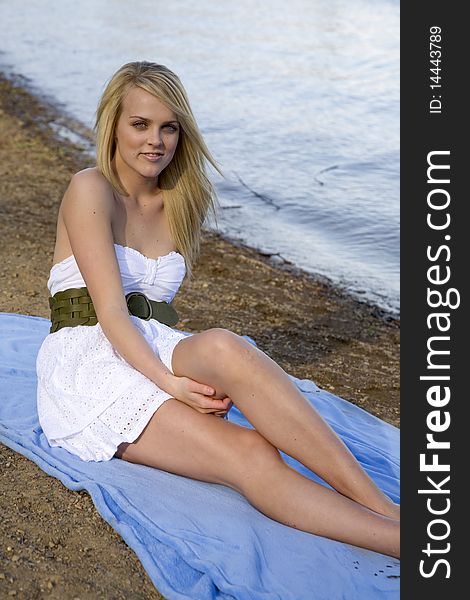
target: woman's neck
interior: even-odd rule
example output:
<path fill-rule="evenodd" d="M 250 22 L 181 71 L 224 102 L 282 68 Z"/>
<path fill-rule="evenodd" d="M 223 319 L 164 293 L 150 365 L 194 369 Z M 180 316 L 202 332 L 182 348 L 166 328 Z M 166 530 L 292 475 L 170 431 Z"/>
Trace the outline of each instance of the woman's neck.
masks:
<path fill-rule="evenodd" d="M 145 177 L 141 175 L 134 170 L 129 168 L 122 160 L 117 153 L 112 162 L 112 165 L 122 184 L 126 190 L 130 198 L 137 203 L 159 195 L 161 191 L 158 185 L 158 177 Z"/>

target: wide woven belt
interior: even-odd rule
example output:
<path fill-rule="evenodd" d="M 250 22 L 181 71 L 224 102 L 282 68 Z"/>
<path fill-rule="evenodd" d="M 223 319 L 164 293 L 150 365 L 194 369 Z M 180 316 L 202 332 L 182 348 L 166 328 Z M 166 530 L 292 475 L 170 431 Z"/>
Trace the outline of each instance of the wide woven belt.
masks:
<path fill-rule="evenodd" d="M 72 327 L 78 325 L 96 325 L 98 321 L 92 300 L 86 287 L 72 288 L 59 292 L 49 297 L 49 304 L 51 311 L 51 323 L 50 333 L 56 332 L 63 327 Z M 129 313 L 144 320 L 154 319 L 167 325 L 172 326 L 178 322 L 179 318 L 177 312 L 169 303 L 150 300 L 146 295 L 140 292 L 131 292 L 125 295 Z"/>

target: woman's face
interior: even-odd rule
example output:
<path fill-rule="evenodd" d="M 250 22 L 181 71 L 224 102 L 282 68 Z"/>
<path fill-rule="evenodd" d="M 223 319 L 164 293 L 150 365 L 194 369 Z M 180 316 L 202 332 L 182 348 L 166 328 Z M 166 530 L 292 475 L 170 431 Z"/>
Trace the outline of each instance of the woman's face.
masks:
<path fill-rule="evenodd" d="M 155 178 L 169 164 L 173 157 L 178 143 L 180 126 L 175 114 L 170 109 L 154 96 L 141 88 L 133 87 L 128 92 L 124 100 L 121 114 L 118 120 L 115 135 L 116 147 L 115 162 L 118 173 L 121 169 L 134 171 L 146 178 Z"/>

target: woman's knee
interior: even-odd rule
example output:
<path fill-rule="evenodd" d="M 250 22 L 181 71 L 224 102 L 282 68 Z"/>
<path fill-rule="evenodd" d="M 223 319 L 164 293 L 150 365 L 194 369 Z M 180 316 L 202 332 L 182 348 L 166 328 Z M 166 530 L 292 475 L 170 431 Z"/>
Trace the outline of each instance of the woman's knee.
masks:
<path fill-rule="evenodd" d="M 255 350 L 253 346 L 239 335 L 229 330 L 222 328 L 212 328 L 205 332 L 207 343 L 207 347 L 210 352 L 211 361 L 220 361 L 228 366 L 233 364 L 239 360 L 250 359 L 254 356 Z M 227 359 L 231 360 L 227 363 Z"/>
<path fill-rule="evenodd" d="M 225 386 L 227 375 L 232 378 L 242 371 L 240 367 L 241 363 L 251 361 L 256 351 L 254 347 L 240 336 L 226 329 L 220 328 L 212 328 L 183 339 L 174 349 L 172 360 L 172 368 L 175 375 L 183 375 L 197 379 L 202 377 L 208 379 L 203 381 L 213 386 Z"/>
<path fill-rule="evenodd" d="M 208 342 L 211 346 L 214 349 L 223 351 L 232 349 L 235 345 L 239 343 L 240 336 L 231 331 L 227 329 L 216 327 L 217 328 L 212 328 L 205 331 L 204 334 Z"/>
<path fill-rule="evenodd" d="M 246 494 L 249 488 L 254 482 L 258 482 L 262 480 L 265 474 L 271 473 L 273 469 L 279 465 L 285 464 L 280 454 L 279 450 L 275 447 L 256 431 L 251 429 L 246 428 L 240 438 L 240 443 L 237 449 L 236 458 L 236 464 L 232 476 L 232 487 L 236 488 L 241 494 Z"/>

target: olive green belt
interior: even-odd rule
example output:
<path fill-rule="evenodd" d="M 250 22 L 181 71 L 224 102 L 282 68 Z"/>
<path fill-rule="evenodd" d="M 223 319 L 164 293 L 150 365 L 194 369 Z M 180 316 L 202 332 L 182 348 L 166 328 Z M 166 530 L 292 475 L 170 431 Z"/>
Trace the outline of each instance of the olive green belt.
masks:
<path fill-rule="evenodd" d="M 71 327 L 79 325 L 96 325 L 98 321 L 92 300 L 86 287 L 72 288 L 59 292 L 49 297 L 49 304 L 51 311 L 51 324 L 50 333 L 56 332 L 63 327 Z M 140 292 L 131 292 L 125 295 L 129 313 L 142 319 L 147 320 L 154 319 L 167 325 L 172 326 L 178 322 L 179 318 L 177 312 L 169 303 L 150 300 L 146 295 Z"/>

